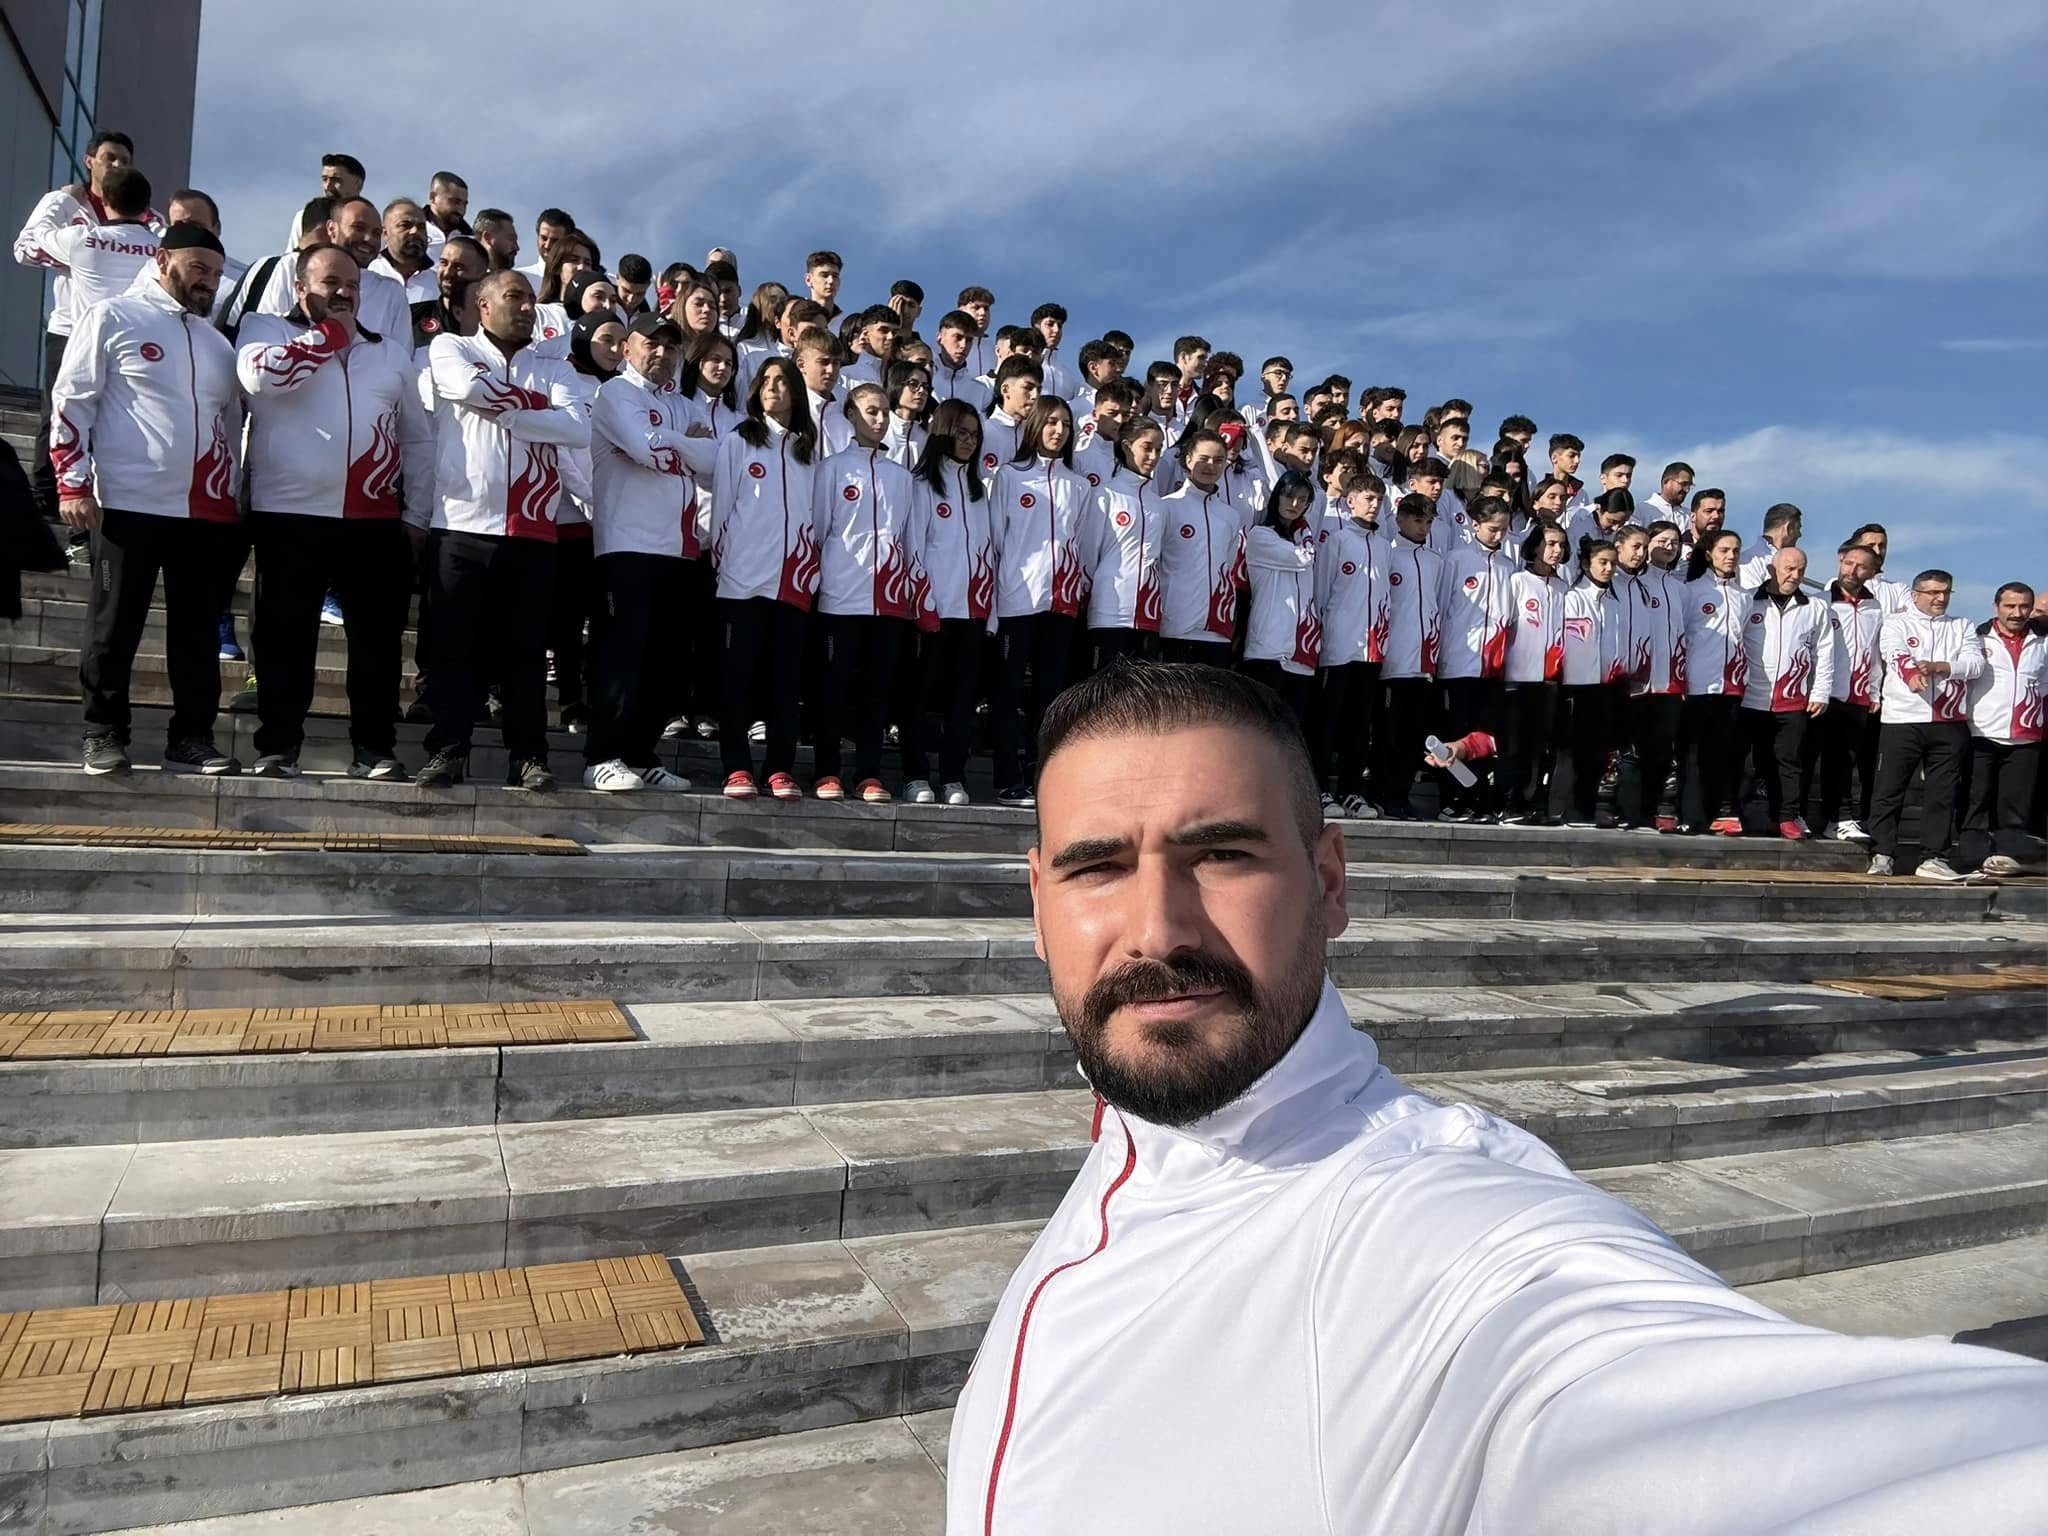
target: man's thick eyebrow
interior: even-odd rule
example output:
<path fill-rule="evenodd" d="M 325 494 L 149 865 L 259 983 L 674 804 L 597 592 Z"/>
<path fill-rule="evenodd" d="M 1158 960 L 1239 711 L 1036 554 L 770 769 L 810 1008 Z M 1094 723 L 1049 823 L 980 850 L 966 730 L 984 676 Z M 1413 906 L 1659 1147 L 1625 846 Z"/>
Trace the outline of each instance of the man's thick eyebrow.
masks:
<path fill-rule="evenodd" d="M 1050 861 L 1050 869 L 1057 871 L 1111 857 L 1130 848 L 1129 838 L 1101 837 L 1074 841 L 1064 846 Z"/>
<path fill-rule="evenodd" d="M 1175 847 L 1207 847 L 1230 843 L 1246 842 L 1264 844 L 1270 841 L 1267 831 L 1255 823 L 1239 820 L 1225 819 L 1196 825 L 1171 833 L 1166 840 Z"/>

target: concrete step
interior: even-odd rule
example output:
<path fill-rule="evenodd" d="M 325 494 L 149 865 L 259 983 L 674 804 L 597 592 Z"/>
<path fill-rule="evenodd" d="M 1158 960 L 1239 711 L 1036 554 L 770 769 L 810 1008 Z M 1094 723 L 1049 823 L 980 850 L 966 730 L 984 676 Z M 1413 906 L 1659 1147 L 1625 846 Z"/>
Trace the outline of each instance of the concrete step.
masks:
<path fill-rule="evenodd" d="M 643 1038 L 630 1044 L 84 1060 L 0 1062 L 0 1147 L 48 1147 L 471 1126 L 1073 1088 L 1073 1055 L 1048 997 L 1020 995 L 632 1005 L 626 1010 Z M 2023 992 L 1957 993 L 1925 1002 L 1890 1002 L 1812 985 L 1728 981 L 1452 989 L 1377 988 L 1343 994 L 1352 1017 L 1373 1035 L 1388 1066 L 1404 1073 L 1474 1072 L 1471 1093 L 1545 1133 L 1579 1109 L 1595 1124 L 1678 1118 L 1696 1097 L 1725 1098 L 1711 1063 L 1728 1061 L 1749 1072 L 1846 1078 L 1875 1058 L 1994 1066 L 1997 1050 L 2048 1045 L 2048 1023 L 2036 995 Z M 1544 1101 L 1545 1085 L 1566 1076 L 1591 1080 Z M 1669 1113 L 1655 1094 L 1674 1077 Z M 1642 1094 L 1624 1074 L 1643 1064 Z"/>
<path fill-rule="evenodd" d="M 78 1532 L 578 1467 L 566 1486 L 593 1488 L 590 1465 L 945 1408 L 953 1399 L 1003 1287 L 1035 1235 L 1033 1222 L 686 1256 L 682 1262 L 710 1343 L 682 1354 L 626 1357 L 285 1400 L 0 1428 L 0 1461 L 47 1501 L 46 1530 Z M 1598 1170 L 1591 1177 L 1663 1222 L 1688 1249 L 1736 1283 L 1759 1283 L 2040 1235 L 2048 1218 L 2048 1126 L 2026 1126 L 1966 1135 L 1760 1153 L 1689 1164 Z"/>
<path fill-rule="evenodd" d="M 0 1009 L 270 1007 L 316 997 L 324 1004 L 610 997 L 622 1002 L 1038 992 L 1047 985 L 1029 919 L 994 917 L 823 919 L 329 919 L 283 914 L 260 917 L 19 916 L 0 922 Z M 1617 943 L 1612 922 L 1360 919 L 1329 945 L 1329 970 L 1340 986 L 1405 985 L 1424 975 L 1443 986 L 1635 981 L 1800 981 L 1818 977 L 1966 971 L 1985 965 L 2034 963 L 2042 953 L 2043 925 L 2017 919 L 1961 924 L 1637 924 Z"/>
<path fill-rule="evenodd" d="M 604 795 L 567 782 L 580 770 L 582 737 L 557 737 L 574 748 L 555 760 L 566 787 L 546 796 L 503 789 L 486 771 L 483 742 L 496 743 L 496 730 L 480 727 L 470 783 L 435 792 L 346 778 L 346 722 L 310 719 L 305 773 L 297 779 L 208 778 L 163 773 L 147 765 L 162 745 L 161 721 L 138 716 L 134 749 L 143 765 L 124 779 L 89 779 L 75 766 L 79 737 L 75 705 L 0 699 L 0 735 L 9 715 L 34 718 L 62 744 L 48 756 L 0 762 L 0 820 L 41 823 L 194 827 L 268 831 L 391 831 L 566 836 L 585 843 L 1022 855 L 1035 837 L 1035 813 L 989 804 L 967 806 L 726 800 L 711 789 L 719 783 L 705 743 L 670 749 L 663 761 L 690 773 L 703 793 Z M 1343 819 L 1348 855 L 1362 862 L 1450 867 L 1819 870 L 1861 872 L 1868 851 L 1847 843 L 1746 838 L 1660 836 L 1652 833 Z M 253 762 L 253 721 L 236 715 L 234 750 Z M 416 741 L 401 748 L 415 768 L 424 756 Z M 402 738 L 423 735 L 421 727 L 401 727 Z"/>
<path fill-rule="evenodd" d="M 232 915 L 289 911 L 338 917 L 390 916 L 859 917 L 1029 916 L 1028 866 L 1020 856 L 964 853 L 793 852 L 597 843 L 585 857 L 537 857 L 527 854 L 325 852 L 318 850 L 196 850 L 48 844 L 0 845 L 0 880 L 18 912 Z M 1978 923 L 2048 884 L 2019 882 L 1940 884 L 1911 880 L 1871 881 L 1850 873 L 1759 872 L 1749 879 L 1726 871 L 1612 871 L 1501 867 L 1440 869 L 1362 861 L 1351 863 L 1346 892 L 1353 918 L 1607 920 L 1626 912 L 1631 922 Z"/>
<path fill-rule="evenodd" d="M 2003 1242 L 1747 1286 L 1750 1295 L 1792 1318 L 1845 1333 L 1897 1337 L 1923 1337 L 1930 1333 L 2048 1361 L 2048 1235 L 2034 1234 Z"/>
<path fill-rule="evenodd" d="M 253 1288 L 332 1283 L 433 1269 L 492 1268 L 595 1256 L 855 1238 L 1043 1216 L 1087 1155 L 1093 1095 L 1073 1085 L 1062 1089 L 408 1130 L 0 1152 L 5 1181 L 17 1191 L 0 1221 L 0 1263 L 0 1307 L 163 1299 L 204 1291 L 226 1274 Z M 1702 1069 L 1672 1062 L 1625 1065 L 1549 1079 L 1490 1074 L 1416 1077 L 1416 1086 L 1444 1100 L 1471 1100 L 1528 1126 L 1579 1168 L 1678 1163 L 1770 1149 L 1815 1148 L 2035 1124 L 2048 1136 L 2048 1051 L 2037 1046 L 1926 1062 L 1906 1053 L 1827 1060 L 1793 1070 Z"/>
<path fill-rule="evenodd" d="M 82 644 L 86 624 L 87 604 L 81 600 L 27 598 L 23 603 L 23 615 L 12 622 L 0 621 L 0 645 L 74 650 Z M 347 652 L 345 633 L 340 626 L 321 625 L 316 654 L 321 665 L 336 667 L 344 665 Z M 160 606 L 150 610 L 137 655 L 159 658 L 166 652 L 165 614 Z M 409 680 L 416 632 L 409 626 L 402 636 L 402 653 Z M 252 642 L 247 612 L 238 612 L 237 641 L 247 650 Z"/>
<path fill-rule="evenodd" d="M 596 1536 L 627 1531 L 704 1533 L 715 1536 L 941 1536 L 945 1522 L 943 1460 L 950 1409 L 885 1419 L 571 1469 L 172 1525 L 130 1529 L 124 1536 L 392 1536 L 439 1530 L 455 1536 Z"/>

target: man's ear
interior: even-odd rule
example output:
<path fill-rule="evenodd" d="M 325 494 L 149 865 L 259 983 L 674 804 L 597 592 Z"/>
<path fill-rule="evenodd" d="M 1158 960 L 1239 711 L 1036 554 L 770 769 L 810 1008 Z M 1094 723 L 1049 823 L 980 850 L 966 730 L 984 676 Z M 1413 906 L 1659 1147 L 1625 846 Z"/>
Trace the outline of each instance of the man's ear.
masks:
<path fill-rule="evenodd" d="M 1349 925 L 1346 858 L 1342 829 L 1333 822 L 1324 826 L 1317 840 L 1314 856 L 1326 936 L 1332 939 L 1341 936 Z"/>
<path fill-rule="evenodd" d="M 1040 850 L 1035 841 L 1028 850 L 1027 857 L 1034 932 L 1034 950 L 1041 962 L 1046 960 L 1044 941 L 1039 923 L 1039 908 L 1038 897 L 1040 877 Z"/>

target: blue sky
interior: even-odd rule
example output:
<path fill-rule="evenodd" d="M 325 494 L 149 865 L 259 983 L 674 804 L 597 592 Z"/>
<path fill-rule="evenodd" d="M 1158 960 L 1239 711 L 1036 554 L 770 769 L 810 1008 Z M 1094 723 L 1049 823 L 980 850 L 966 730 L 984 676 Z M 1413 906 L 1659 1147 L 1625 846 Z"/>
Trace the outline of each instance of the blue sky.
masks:
<path fill-rule="evenodd" d="M 1962 609 L 1983 616 L 1998 580 L 2047 582 L 2048 156 L 2040 82 L 2048 79 L 2048 11 L 2035 0 L 1984 0 L 1943 13 L 1893 0 L 1696 6 L 1568 0 L 1540 6 L 1227 4 L 972 6 L 895 0 L 753 8 L 586 7 L 499 0 L 487 8 L 356 0 L 339 43 L 295 8 L 257 0 L 206 0 L 192 174 L 222 202 L 231 251 L 247 260 L 280 245 L 329 148 L 362 158 L 373 198 L 419 194 L 443 165 L 521 221 L 558 202 L 616 254 L 699 261 L 713 243 L 737 250 L 743 283 L 800 280 L 803 253 L 827 245 L 846 257 L 846 300 L 878 299 L 895 277 L 916 277 L 940 304 L 969 281 L 994 289 L 1001 323 L 1050 298 L 1070 308 L 1069 348 L 1113 325 L 1137 335 L 1143 362 L 1191 330 L 1256 361 L 1284 351 L 1307 379 L 1332 371 L 1409 389 L 1412 413 L 1451 394 L 1474 400 L 1482 437 L 1511 411 L 1645 461 L 1638 487 L 1675 456 L 1731 492 L 1730 523 L 1751 534 L 1768 502 L 1797 501 L 1816 551 L 1870 519 L 1892 528 L 1892 575 L 1944 563 L 1962 579 Z"/>

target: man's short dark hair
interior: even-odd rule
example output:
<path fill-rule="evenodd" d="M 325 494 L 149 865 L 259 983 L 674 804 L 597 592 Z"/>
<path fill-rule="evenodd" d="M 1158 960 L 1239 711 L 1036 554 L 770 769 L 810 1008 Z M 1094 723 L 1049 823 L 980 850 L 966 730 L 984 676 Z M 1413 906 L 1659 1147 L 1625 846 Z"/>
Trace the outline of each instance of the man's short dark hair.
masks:
<path fill-rule="evenodd" d="M 337 152 L 323 154 L 321 161 L 322 169 L 332 167 L 340 170 L 360 181 L 367 181 L 367 172 L 362 162 L 353 155 Z"/>
<path fill-rule="evenodd" d="M 1312 850 L 1324 824 L 1318 787 L 1308 748 L 1294 713 L 1269 687 L 1238 673 L 1203 664 L 1121 660 L 1058 694 L 1043 716 L 1037 739 L 1038 782 L 1042 784 L 1045 767 L 1062 747 L 1072 742 L 1116 734 L 1157 734 L 1207 726 L 1230 726 L 1270 740 L 1282 756 L 1298 829 L 1306 846 Z"/>
<path fill-rule="evenodd" d="M 997 369 L 994 376 L 995 403 L 999 405 L 1003 386 L 1014 378 L 1026 377 L 1043 388 L 1044 370 L 1038 362 L 1019 353 L 1011 353 Z"/>
<path fill-rule="evenodd" d="M 732 263 L 721 259 L 706 263 L 702 276 L 703 280 L 716 285 L 730 282 L 737 285 L 739 281 L 737 267 Z"/>
<path fill-rule="evenodd" d="M 1953 591 L 1954 578 L 1948 571 L 1936 568 L 1931 568 L 1920 572 L 1913 578 L 1911 585 L 1916 591 L 1924 582 L 1937 581 L 1947 586 Z"/>
<path fill-rule="evenodd" d="M 1085 378 L 1089 369 L 1097 364 L 1110 361 L 1119 356 L 1115 349 L 1099 339 L 1087 342 L 1079 350 L 1076 361 Z"/>
<path fill-rule="evenodd" d="M 93 133 L 87 142 L 83 157 L 88 158 L 104 145 L 114 144 L 128 151 L 132 157 L 134 150 L 133 142 L 128 134 L 118 131 L 100 130 Z"/>
<path fill-rule="evenodd" d="M 205 191 L 192 187 L 183 187 L 173 192 L 167 202 L 166 214 L 170 207 L 182 203 L 200 202 L 206 205 L 212 223 L 217 229 L 221 223 L 219 207 L 215 199 Z"/>
<path fill-rule="evenodd" d="M 1864 544 L 1868 535 L 1875 534 L 1885 537 L 1888 543 L 1888 533 L 1884 525 L 1873 523 L 1866 523 L 1856 528 L 1849 537 L 1849 543 Z"/>
<path fill-rule="evenodd" d="M 306 201 L 301 213 L 301 234 L 325 224 L 333 215 L 343 200 L 322 194 Z"/>
<path fill-rule="evenodd" d="M 1789 502 L 1774 504 L 1763 514 L 1762 527 L 1764 531 L 1784 528 L 1793 522 L 1803 519 L 1803 513 L 1799 507 Z"/>
<path fill-rule="evenodd" d="M 1038 305 L 1031 313 L 1029 323 L 1035 328 L 1042 320 L 1052 320 L 1064 326 L 1068 317 L 1066 309 L 1061 305 L 1049 302 Z"/>
<path fill-rule="evenodd" d="M 1695 491 L 1690 503 L 1691 509 L 1697 509 L 1703 500 L 1718 500 L 1725 505 L 1727 498 L 1724 489 L 1709 486 Z"/>
<path fill-rule="evenodd" d="M 830 250 L 818 250 L 812 252 L 806 257 L 805 266 L 806 273 L 824 268 L 843 270 L 843 262 L 838 253 Z"/>
<path fill-rule="evenodd" d="M 443 170 L 433 173 L 430 179 L 430 189 L 435 186 L 458 188 L 466 192 L 469 186 L 463 177 L 452 171 Z"/>
<path fill-rule="evenodd" d="M 1145 379 L 1148 385 L 1165 380 L 1179 381 L 1179 370 L 1172 364 L 1162 360 L 1151 363 L 1146 370 Z"/>
<path fill-rule="evenodd" d="M 1665 466 L 1660 476 L 1660 484 L 1682 474 L 1688 476 L 1694 475 L 1695 471 L 1691 465 L 1682 461 L 1673 461 Z"/>
<path fill-rule="evenodd" d="M 1294 370 L 1294 366 L 1290 359 L 1282 355 L 1278 355 L 1267 358 L 1261 365 L 1260 370 L 1261 375 L 1277 366 L 1286 369 L 1291 375 Z"/>
<path fill-rule="evenodd" d="M 619 258 L 616 275 L 624 281 L 644 285 L 653 282 L 653 271 L 649 259 L 639 253 L 626 253 Z"/>
<path fill-rule="evenodd" d="M 516 223 L 509 211 L 494 207 L 481 209 L 474 217 L 473 226 L 479 228 L 486 224 L 500 224 L 510 226 Z"/>
<path fill-rule="evenodd" d="M 1637 461 L 1633 456 L 1623 453 L 1613 453 L 1602 459 L 1600 467 L 1601 473 L 1605 474 L 1616 468 L 1627 467 L 1633 470 Z"/>
<path fill-rule="evenodd" d="M 1210 343 L 1204 338 L 1197 335 L 1184 335 L 1176 339 L 1174 346 L 1175 359 L 1198 351 L 1207 353 L 1213 350 Z"/>
<path fill-rule="evenodd" d="M 1875 549 L 1861 540 L 1858 536 L 1852 534 L 1849 538 L 1839 545 L 1837 549 L 1838 556 L 1847 554 L 1853 551 L 1860 551 L 1871 557 L 1873 564 L 1878 563 Z"/>
<path fill-rule="evenodd" d="M 1128 333 L 1118 329 L 1111 329 L 1104 332 L 1102 339 L 1105 343 L 1117 348 L 1127 359 L 1134 349 L 1135 341 Z"/>
<path fill-rule="evenodd" d="M 971 338 L 980 335 L 980 328 L 972 315 L 963 310 L 955 309 L 946 312 L 939 320 L 935 331 L 959 330 Z"/>
<path fill-rule="evenodd" d="M 148 210 L 152 193 L 150 183 L 145 175 L 131 165 L 114 170 L 106 177 L 103 189 L 103 197 L 109 211 L 124 217 L 139 217 Z"/>
<path fill-rule="evenodd" d="M 1583 453 L 1585 444 L 1579 437 L 1570 433 L 1555 433 L 1549 438 L 1548 451 L 1553 454 L 1563 451 L 1573 451 Z"/>
<path fill-rule="evenodd" d="M 1098 405 L 1105 402 L 1120 403 L 1133 411 L 1143 405 L 1144 387 L 1136 380 L 1124 375 L 1120 375 L 1111 379 L 1100 387 L 1095 398 Z"/>
<path fill-rule="evenodd" d="M 1994 607 L 2010 592 L 2021 593 L 2030 607 L 2033 603 L 2036 595 L 2034 589 L 2028 584 L 2018 581 L 2008 581 L 1999 586 L 1994 595 Z"/>
<path fill-rule="evenodd" d="M 295 257 L 294 274 L 298 281 L 305 282 L 312 259 L 325 252 L 339 252 L 347 257 L 347 253 L 343 247 L 333 242 L 324 241 L 301 248 Z M 353 258 L 349 257 L 350 265 L 353 266 Z"/>
<path fill-rule="evenodd" d="M 573 229 L 577 228 L 575 218 L 567 211 L 558 207 L 547 207 L 541 211 L 536 220 L 536 229 L 544 224 Z"/>
<path fill-rule="evenodd" d="M 1503 418 L 1497 437 L 1506 437 L 1517 434 L 1526 434 L 1533 438 L 1537 428 L 1536 423 L 1525 415 L 1517 414 Z"/>
<path fill-rule="evenodd" d="M 908 279 L 900 279 L 892 283 L 889 292 L 889 297 L 904 297 L 921 306 L 925 299 L 925 293 L 920 284 Z"/>
<path fill-rule="evenodd" d="M 994 304 L 994 296 L 992 291 L 985 287 L 977 285 L 971 285 L 960 289 L 956 301 L 956 306 L 964 306 L 971 303 L 979 303 Z"/>

